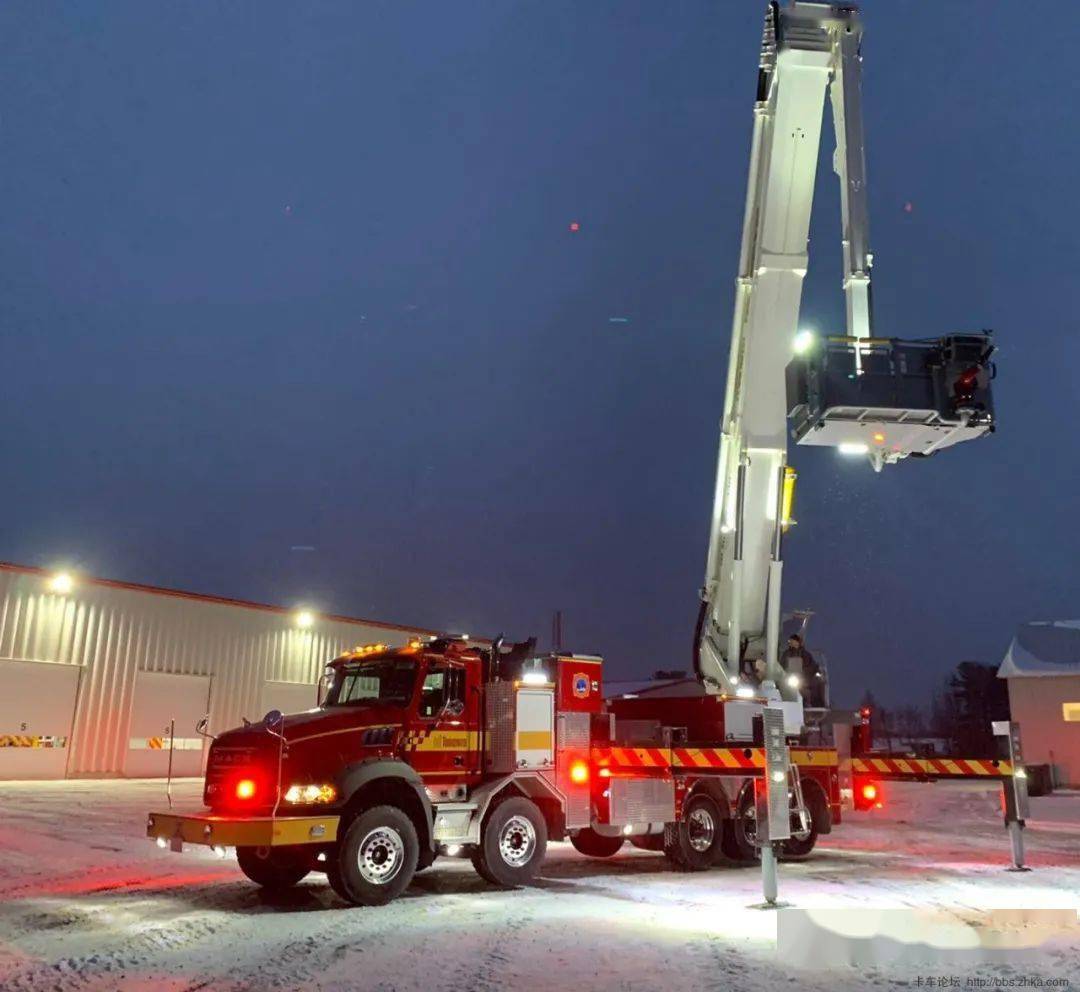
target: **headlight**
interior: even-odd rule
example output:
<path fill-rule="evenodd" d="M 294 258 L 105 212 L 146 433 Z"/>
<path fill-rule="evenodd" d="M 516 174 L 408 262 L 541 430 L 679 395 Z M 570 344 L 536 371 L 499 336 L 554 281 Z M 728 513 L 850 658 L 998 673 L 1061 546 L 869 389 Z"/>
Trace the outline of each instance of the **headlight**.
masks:
<path fill-rule="evenodd" d="M 293 804 L 301 804 L 328 803 L 333 801 L 336 797 L 336 789 L 330 784 L 292 784 L 284 795 L 285 802 Z"/>
<path fill-rule="evenodd" d="M 787 676 L 786 683 L 790 688 L 797 688 L 801 685 L 801 680 L 799 676 L 795 674 L 791 674 Z"/>

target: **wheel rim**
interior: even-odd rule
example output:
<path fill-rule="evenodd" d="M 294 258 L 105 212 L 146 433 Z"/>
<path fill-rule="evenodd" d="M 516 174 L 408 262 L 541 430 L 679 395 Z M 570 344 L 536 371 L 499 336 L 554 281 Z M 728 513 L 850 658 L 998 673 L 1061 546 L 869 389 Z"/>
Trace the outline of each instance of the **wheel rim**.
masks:
<path fill-rule="evenodd" d="M 754 803 L 750 802 L 744 811 L 742 819 L 742 825 L 744 837 L 752 846 L 756 839 L 757 828 L 756 827 L 756 809 Z"/>
<path fill-rule="evenodd" d="M 692 849 L 700 854 L 709 850 L 713 844 L 716 833 L 715 821 L 708 808 L 700 807 L 690 812 L 687 821 L 688 840 Z"/>
<path fill-rule="evenodd" d="M 499 839 L 499 851 L 504 862 L 511 867 L 522 867 L 530 861 L 536 848 L 536 833 L 533 825 L 527 817 L 516 815 L 510 818 L 502 829 Z"/>
<path fill-rule="evenodd" d="M 372 830 L 363 838 L 358 851 L 358 869 L 363 879 L 371 884 L 384 885 L 393 880 L 401 871 L 405 858 L 405 845 L 399 833 L 392 828 L 384 826 Z"/>
<path fill-rule="evenodd" d="M 802 820 L 796 812 L 791 817 L 792 823 L 798 826 L 793 826 L 791 831 L 792 839 L 800 842 L 805 841 L 811 836 L 813 828 L 813 814 L 808 806 L 806 809 L 806 816 L 807 828 L 802 830 Z"/>

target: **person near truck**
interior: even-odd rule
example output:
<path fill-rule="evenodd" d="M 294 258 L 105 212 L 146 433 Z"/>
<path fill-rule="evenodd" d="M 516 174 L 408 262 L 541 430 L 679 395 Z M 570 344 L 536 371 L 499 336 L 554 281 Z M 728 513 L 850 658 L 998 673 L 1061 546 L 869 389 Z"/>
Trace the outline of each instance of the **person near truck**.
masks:
<path fill-rule="evenodd" d="M 799 634 L 792 634 L 788 639 L 787 646 L 781 658 L 781 666 L 788 677 L 794 676 L 797 680 L 797 686 L 806 706 L 824 706 L 824 679 L 819 667 L 812 655 L 806 648 L 802 638 Z"/>

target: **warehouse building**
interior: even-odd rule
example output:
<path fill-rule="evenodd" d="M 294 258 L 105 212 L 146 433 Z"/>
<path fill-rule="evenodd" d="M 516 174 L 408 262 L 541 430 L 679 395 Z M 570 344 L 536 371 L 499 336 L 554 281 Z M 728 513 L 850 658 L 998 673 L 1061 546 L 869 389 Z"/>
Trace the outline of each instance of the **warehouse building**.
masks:
<path fill-rule="evenodd" d="M 1054 785 L 1080 787 L 1080 620 L 1025 623 L 1020 626 L 998 671 L 998 677 L 1007 679 L 1011 718 L 1020 724 L 1025 762 L 1030 765 L 1043 764 L 1050 765 Z"/>
<path fill-rule="evenodd" d="M 318 682 L 329 659 L 358 644 L 379 642 L 403 646 L 411 636 L 435 633 L 418 628 L 280 608 L 0 563 L 0 779 L 166 775 L 170 754 L 170 727 L 175 726 L 172 747 L 173 775 L 200 775 L 207 743 L 195 730 L 196 723 L 208 713 L 210 731 L 223 730 L 276 708 L 290 713 L 315 706 Z"/>

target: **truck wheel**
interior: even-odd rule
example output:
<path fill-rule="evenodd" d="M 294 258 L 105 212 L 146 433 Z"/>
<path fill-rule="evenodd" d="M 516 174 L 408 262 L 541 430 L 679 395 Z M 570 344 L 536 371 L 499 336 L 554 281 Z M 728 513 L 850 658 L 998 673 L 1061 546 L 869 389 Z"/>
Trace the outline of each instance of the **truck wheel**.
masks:
<path fill-rule="evenodd" d="M 479 875 L 493 884 L 505 887 L 513 887 L 530 883 L 535 877 L 545 856 L 547 840 L 546 822 L 537 806 L 525 797 L 514 796 L 499 802 L 487 815 L 480 842 L 472 856 L 472 862 Z"/>
<path fill-rule="evenodd" d="M 757 862 L 760 858 L 760 852 L 754 843 L 756 836 L 756 812 L 753 785 L 750 781 L 740 792 L 736 804 L 734 817 L 724 823 L 723 852 L 730 860 L 737 862 Z"/>
<path fill-rule="evenodd" d="M 619 836 L 610 837 L 599 834 L 590 828 L 585 828 L 570 837 L 571 842 L 575 849 L 584 855 L 595 858 L 608 858 L 617 853 L 623 847 L 623 838 Z"/>
<path fill-rule="evenodd" d="M 383 805 L 366 810 L 352 821 L 336 848 L 327 858 L 327 877 L 335 892 L 347 901 L 357 905 L 373 906 L 388 903 L 404 891 L 414 875 L 419 855 L 419 844 L 415 827 L 409 817 L 398 807 Z"/>
<path fill-rule="evenodd" d="M 249 879 L 267 890 L 275 891 L 290 888 L 306 877 L 310 870 L 310 859 L 306 853 L 289 847 L 278 848 L 266 847 L 238 847 L 236 851 L 238 863 L 241 870 Z"/>
<path fill-rule="evenodd" d="M 816 844 L 821 826 L 827 813 L 824 796 L 816 786 L 807 782 L 804 786 L 804 800 L 810 820 L 810 828 L 804 836 L 796 836 L 793 829 L 791 838 L 782 842 L 780 849 L 780 856 L 786 860 L 797 860 L 807 857 L 812 851 Z"/>
<path fill-rule="evenodd" d="M 667 830 L 664 851 L 672 863 L 683 870 L 692 871 L 706 870 L 714 865 L 721 849 L 724 821 L 717 803 L 708 795 L 703 794 L 692 797 L 684 806 L 682 819 Z"/>

